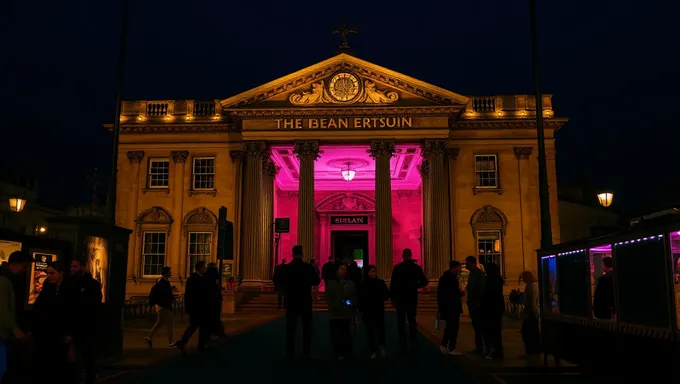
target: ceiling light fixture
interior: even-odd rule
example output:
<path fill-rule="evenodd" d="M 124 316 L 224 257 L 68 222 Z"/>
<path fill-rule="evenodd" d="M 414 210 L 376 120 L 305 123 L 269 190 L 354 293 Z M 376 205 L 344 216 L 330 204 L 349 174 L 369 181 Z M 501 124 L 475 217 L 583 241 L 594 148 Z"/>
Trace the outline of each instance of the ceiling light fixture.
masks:
<path fill-rule="evenodd" d="M 353 180 L 356 174 L 356 172 L 350 168 L 350 162 L 348 162 L 347 165 L 347 169 L 342 171 L 341 173 L 344 180 L 349 181 Z"/>

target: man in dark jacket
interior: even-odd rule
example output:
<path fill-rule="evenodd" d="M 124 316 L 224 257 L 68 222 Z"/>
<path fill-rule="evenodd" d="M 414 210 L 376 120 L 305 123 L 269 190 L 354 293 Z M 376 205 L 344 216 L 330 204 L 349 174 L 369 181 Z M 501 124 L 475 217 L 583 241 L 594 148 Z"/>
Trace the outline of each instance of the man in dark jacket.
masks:
<path fill-rule="evenodd" d="M 165 326 L 166 328 L 169 345 L 170 348 L 176 348 L 176 343 L 174 337 L 174 313 L 173 311 L 174 297 L 172 290 L 172 286 L 169 280 L 171 276 L 171 269 L 168 265 L 162 268 L 162 276 L 152 288 L 149 297 L 149 304 L 156 307 L 157 313 L 157 320 L 145 339 L 145 341 L 150 348 L 153 346 L 152 341 L 153 336 L 160 327 Z"/>
<path fill-rule="evenodd" d="M 283 284 L 282 280 L 283 268 L 286 264 L 286 259 L 283 259 L 281 263 L 275 267 L 272 279 L 273 280 L 274 288 L 277 293 L 277 298 L 278 308 L 281 309 L 283 305 L 284 292 L 282 284 Z"/>
<path fill-rule="evenodd" d="M 337 267 L 337 263 L 334 261 L 333 257 L 329 257 L 328 262 L 325 263 L 322 267 L 322 277 L 324 281 L 325 284 L 327 284 L 329 280 L 332 280 L 336 278 Z"/>
<path fill-rule="evenodd" d="M 468 280 L 466 288 L 467 302 L 469 313 L 474 331 L 475 339 L 475 352 L 484 352 L 483 333 L 483 320 L 481 310 L 482 299 L 485 289 L 486 279 L 486 275 L 478 266 L 477 258 L 469 255 L 466 259 L 466 267 L 469 272 Z"/>
<path fill-rule="evenodd" d="M 206 265 L 204 261 L 198 261 L 195 265 L 195 270 L 186 281 L 186 285 L 184 297 L 185 312 L 189 315 L 190 322 L 181 340 L 177 342 L 177 346 L 183 354 L 187 354 L 185 348 L 189 340 L 198 329 L 199 333 L 198 349 L 201 353 L 207 346 L 210 336 L 209 300 L 211 299 L 211 287 L 204 275 L 206 271 Z"/>
<path fill-rule="evenodd" d="M 593 313 L 595 318 L 600 319 L 613 319 L 615 312 L 614 283 L 614 276 L 613 261 L 611 257 L 602 258 L 602 265 L 603 275 L 598 278 L 593 300 Z"/>
<path fill-rule="evenodd" d="M 462 354 L 455 350 L 460 322 L 460 316 L 463 310 L 461 298 L 463 294 L 460 287 L 458 277 L 461 271 L 461 264 L 457 261 L 450 261 L 448 270 L 443 273 L 439 280 L 437 290 L 437 300 L 440 319 L 446 322 L 446 327 L 443 333 L 440 347 L 442 354 L 458 356 Z"/>
<path fill-rule="evenodd" d="M 285 297 L 286 309 L 286 358 L 291 361 L 294 357 L 295 332 L 297 327 L 297 320 L 300 316 L 303 332 L 303 354 L 309 358 L 311 353 L 312 311 L 312 287 L 320 285 L 320 278 L 316 269 L 311 265 L 303 261 L 303 250 L 301 245 L 297 245 L 292 248 L 293 256 L 293 260 L 283 268 L 282 280 Z"/>
<path fill-rule="evenodd" d="M 73 337 L 76 348 L 80 350 L 85 364 L 86 383 L 91 384 L 95 382 L 96 378 L 96 356 L 97 326 L 98 326 L 102 300 L 102 291 L 101 286 L 98 281 L 94 279 L 90 273 L 86 272 L 86 262 L 76 259 L 71 261 L 70 270 L 70 278 L 67 284 L 72 295 L 72 312 L 75 331 Z"/>
<path fill-rule="evenodd" d="M 429 282 L 420 266 L 416 264 L 412 257 L 412 252 L 409 248 L 405 248 L 402 253 L 403 261 L 394 266 L 391 278 L 390 291 L 390 295 L 395 305 L 398 318 L 398 330 L 402 353 L 406 353 L 407 349 L 408 341 L 406 337 L 406 322 L 408 322 L 409 336 L 412 353 L 416 347 L 417 330 L 416 315 L 418 296 L 418 290 L 427 286 Z"/>

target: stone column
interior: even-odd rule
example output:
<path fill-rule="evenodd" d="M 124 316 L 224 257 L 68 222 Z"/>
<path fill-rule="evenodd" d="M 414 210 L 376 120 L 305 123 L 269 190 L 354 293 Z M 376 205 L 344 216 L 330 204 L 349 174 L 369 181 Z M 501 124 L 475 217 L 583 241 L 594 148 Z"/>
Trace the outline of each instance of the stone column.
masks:
<path fill-rule="evenodd" d="M 140 169 L 140 164 L 146 154 L 142 151 L 127 151 L 127 157 L 130 163 L 130 172 L 128 181 L 130 186 L 127 211 L 127 229 L 136 230 L 136 219 L 138 214 L 138 210 Z M 139 234 L 135 234 L 130 237 L 129 246 L 129 254 L 133 256 L 128 259 L 132 261 L 127 264 L 127 279 L 131 281 L 133 276 L 137 278 L 140 276 L 139 271 L 140 259 L 141 255 L 136 253 L 136 242 Z"/>
<path fill-rule="evenodd" d="M 540 248 L 540 231 L 537 237 L 533 236 L 533 228 L 540 228 L 540 220 L 535 222 L 531 211 L 532 205 L 531 206 L 530 177 L 530 165 L 528 160 L 533 151 L 533 147 L 515 147 L 514 151 L 518 164 L 518 179 L 520 218 L 520 228 L 522 243 L 522 261 L 521 265 L 509 265 L 506 261 L 505 270 L 507 276 L 514 276 L 518 274 L 517 270 L 521 268 L 520 272 L 527 270 L 528 266 L 535 267 L 535 254 L 534 250 Z M 538 244 L 532 244 L 532 239 L 539 239 Z"/>
<path fill-rule="evenodd" d="M 319 146 L 317 141 L 296 141 L 294 148 L 294 153 L 298 158 L 300 162 L 299 189 L 298 212 L 298 244 L 302 245 L 305 260 L 308 260 L 314 256 L 314 219 L 315 215 L 314 208 L 314 163 L 319 156 Z"/>
<path fill-rule="evenodd" d="M 430 220 L 431 247 L 426 266 L 428 273 L 428 277 L 434 279 L 441 275 L 448 267 L 448 263 L 451 257 L 450 252 L 449 205 L 448 186 L 449 185 L 446 153 L 447 155 L 448 143 L 446 140 L 429 140 L 424 142 L 423 149 L 423 157 L 427 159 L 429 164 L 430 210 L 431 222 Z"/>
<path fill-rule="evenodd" d="M 262 164 L 263 172 L 262 185 L 260 198 L 261 210 L 260 208 L 261 225 L 261 241 L 262 247 L 258 261 L 258 275 L 267 285 L 271 285 L 274 261 L 273 260 L 273 243 L 274 233 L 273 229 L 274 219 L 274 181 L 279 169 L 268 157 Z"/>
<path fill-rule="evenodd" d="M 241 227 L 242 207 L 241 202 L 243 187 L 243 165 L 245 161 L 245 152 L 236 150 L 234 151 L 230 151 L 230 155 L 233 164 L 234 184 L 234 190 L 233 209 L 227 214 L 231 214 L 233 218 L 234 228 L 234 265 L 232 265 L 234 276 L 239 276 L 241 272 L 240 269 L 240 263 L 235 261 L 240 261 L 241 237 Z"/>
<path fill-rule="evenodd" d="M 184 217 L 183 212 L 183 200 L 185 189 L 185 171 L 186 161 L 189 155 L 189 151 L 171 151 L 171 157 L 174 164 L 174 168 L 172 176 L 173 180 L 172 195 L 172 213 L 174 221 L 171 228 L 170 239 L 170 246 L 167 250 L 166 255 L 169 255 L 169 259 L 173 261 L 171 264 L 168 259 L 165 264 L 172 267 L 173 271 L 178 271 L 174 276 L 181 277 L 188 277 L 188 259 L 185 258 L 186 254 L 186 250 L 181 247 L 181 239 L 183 235 L 182 226 Z"/>
<path fill-rule="evenodd" d="M 375 160 L 376 177 L 375 186 L 376 216 L 376 240 L 375 244 L 376 248 L 376 265 L 379 276 L 387 277 L 391 275 L 393 265 L 392 210 L 391 178 L 390 169 L 390 159 L 394 154 L 395 148 L 394 141 L 386 140 L 381 141 L 372 141 L 369 153 Z"/>
<path fill-rule="evenodd" d="M 429 262 L 431 251 L 431 194 L 430 171 L 430 163 L 429 159 L 423 156 L 422 161 L 418 168 L 422 181 L 421 189 L 422 207 L 421 247 L 421 264 L 427 277 L 432 279 L 432 276 L 429 270 L 430 263 Z"/>
<path fill-rule="evenodd" d="M 456 225 L 457 221 L 456 208 L 456 187 L 455 183 L 456 179 L 455 167 L 458 155 L 459 155 L 459 148 L 448 148 L 447 154 L 448 154 L 448 172 L 449 181 L 448 185 L 449 191 L 449 202 L 450 228 L 450 249 L 452 253 L 451 257 L 454 261 L 459 259 L 456 250 Z"/>
<path fill-rule="evenodd" d="M 261 206 L 262 172 L 263 160 L 267 151 L 266 143 L 261 142 L 246 142 L 242 145 L 247 156 L 245 164 L 243 196 L 247 196 L 243 202 L 242 222 L 243 228 L 241 234 L 242 238 L 240 264 L 241 278 L 242 276 L 244 286 L 260 286 L 262 282 L 262 277 L 259 265 L 259 259 L 263 248 L 261 243 L 262 235 L 261 219 L 260 210 Z"/>

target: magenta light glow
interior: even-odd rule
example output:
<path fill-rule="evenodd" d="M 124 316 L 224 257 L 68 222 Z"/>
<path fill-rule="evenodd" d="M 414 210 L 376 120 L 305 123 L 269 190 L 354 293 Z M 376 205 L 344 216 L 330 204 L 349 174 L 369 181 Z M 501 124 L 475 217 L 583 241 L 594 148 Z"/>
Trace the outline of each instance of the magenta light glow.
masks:
<path fill-rule="evenodd" d="M 608 253 L 606 252 L 611 252 L 612 248 L 612 246 L 610 245 L 604 245 L 606 246 L 601 246 L 595 247 L 590 249 L 590 252 L 603 252 Z"/>

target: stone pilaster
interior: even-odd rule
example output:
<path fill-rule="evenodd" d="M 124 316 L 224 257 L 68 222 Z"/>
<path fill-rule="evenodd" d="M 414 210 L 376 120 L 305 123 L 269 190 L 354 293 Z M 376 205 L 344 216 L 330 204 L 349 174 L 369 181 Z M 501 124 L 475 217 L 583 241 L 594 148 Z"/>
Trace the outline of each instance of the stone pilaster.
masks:
<path fill-rule="evenodd" d="M 423 157 L 422 161 L 418 168 L 420 174 L 422 179 L 421 191 L 422 207 L 421 247 L 421 264 L 424 269 L 425 273 L 428 278 L 432 277 L 429 272 L 429 260 L 431 252 L 431 193 L 430 170 L 430 164 L 429 159 Z"/>
<path fill-rule="evenodd" d="M 139 187 L 140 177 L 140 164 L 146 154 L 142 151 L 127 151 L 127 157 L 130 163 L 129 183 L 130 187 L 127 211 L 127 227 L 134 230 L 137 227 L 135 221 L 137 217 L 138 213 Z M 136 253 L 136 244 L 138 233 L 130 237 L 129 246 L 129 254 L 134 256 L 128 259 L 133 261 L 128 263 L 127 268 L 127 278 L 140 277 L 139 268 L 141 255 Z"/>
<path fill-rule="evenodd" d="M 451 257 L 452 259 L 461 261 L 459 256 L 456 251 L 456 224 L 457 220 L 456 209 L 456 187 L 455 183 L 456 179 L 456 163 L 459 152 L 459 148 L 448 148 L 447 153 L 448 157 L 449 195 L 450 233 L 450 249 L 452 253 Z"/>
<path fill-rule="evenodd" d="M 317 141 L 296 141 L 294 147 L 294 153 L 298 158 L 300 162 L 299 189 L 298 212 L 298 244 L 302 245 L 305 260 L 308 260 L 314 256 L 314 219 L 315 215 L 314 208 L 314 163 L 319 156 L 319 146 Z"/>
<path fill-rule="evenodd" d="M 448 262 L 451 258 L 450 251 L 450 232 L 449 209 L 447 157 L 448 142 L 444 140 L 428 140 L 423 143 L 423 158 L 427 159 L 429 167 L 428 179 L 430 192 L 430 244 L 431 248 L 425 264 L 428 278 L 436 279 L 448 268 Z"/>
<path fill-rule="evenodd" d="M 376 265 L 379 275 L 384 277 L 391 276 L 393 264 L 392 212 L 391 178 L 390 169 L 390 160 L 395 151 L 395 146 L 394 141 L 386 140 L 380 141 L 372 141 L 369 153 L 375 160 L 376 176 L 375 189 L 376 211 Z"/>
<path fill-rule="evenodd" d="M 258 273 L 263 281 L 267 284 L 271 283 L 274 265 L 273 255 L 273 242 L 274 234 L 273 230 L 274 218 L 274 181 L 279 169 L 269 158 L 262 163 L 263 172 L 262 185 L 260 198 L 261 210 L 261 241 L 262 247 L 258 264 Z"/>
<path fill-rule="evenodd" d="M 166 265 L 171 266 L 172 270 L 176 272 L 176 276 L 181 277 L 186 277 L 189 275 L 188 264 L 186 257 L 186 252 L 181 245 L 183 214 L 183 200 L 185 189 L 185 172 L 186 162 L 189 155 L 189 151 L 171 151 L 171 157 L 174 164 L 174 168 L 172 176 L 173 181 L 172 194 L 172 213 L 175 218 L 170 235 L 170 246 L 165 254 L 170 257 L 166 261 Z"/>
<path fill-rule="evenodd" d="M 534 261 L 535 249 L 540 248 L 540 230 L 536 231 L 540 226 L 540 220 L 535 220 L 535 218 L 539 218 L 538 211 L 532 209 L 536 205 L 532 205 L 531 190 L 530 164 L 528 160 L 533 151 L 533 147 L 515 147 L 514 152 L 517 159 L 518 169 L 518 179 L 520 218 L 520 227 L 522 243 L 522 264 L 518 265 L 510 264 L 506 259 L 505 269 L 504 273 L 508 276 L 514 276 L 526 270 L 536 270 L 528 267 L 534 267 L 537 263 Z M 533 240 L 539 240 L 534 243 Z"/>
<path fill-rule="evenodd" d="M 245 161 L 246 154 L 242 151 L 230 151 L 230 155 L 233 164 L 234 184 L 234 200 L 233 208 L 229 213 L 233 216 L 234 230 L 234 255 L 239 255 L 234 258 L 239 260 L 241 246 L 241 230 L 242 204 L 241 206 L 243 187 L 243 165 Z M 233 270 L 234 276 L 240 276 L 240 263 L 236 263 L 233 265 L 234 271 Z"/>
<path fill-rule="evenodd" d="M 259 263 L 263 248 L 261 242 L 262 237 L 261 214 L 261 198 L 263 162 L 268 154 L 267 147 L 264 142 L 245 142 L 243 146 L 246 156 L 245 163 L 243 196 L 249 197 L 243 199 L 242 226 L 243 225 L 240 264 L 240 270 L 244 286 L 260 286 L 262 282 L 262 276 Z"/>

